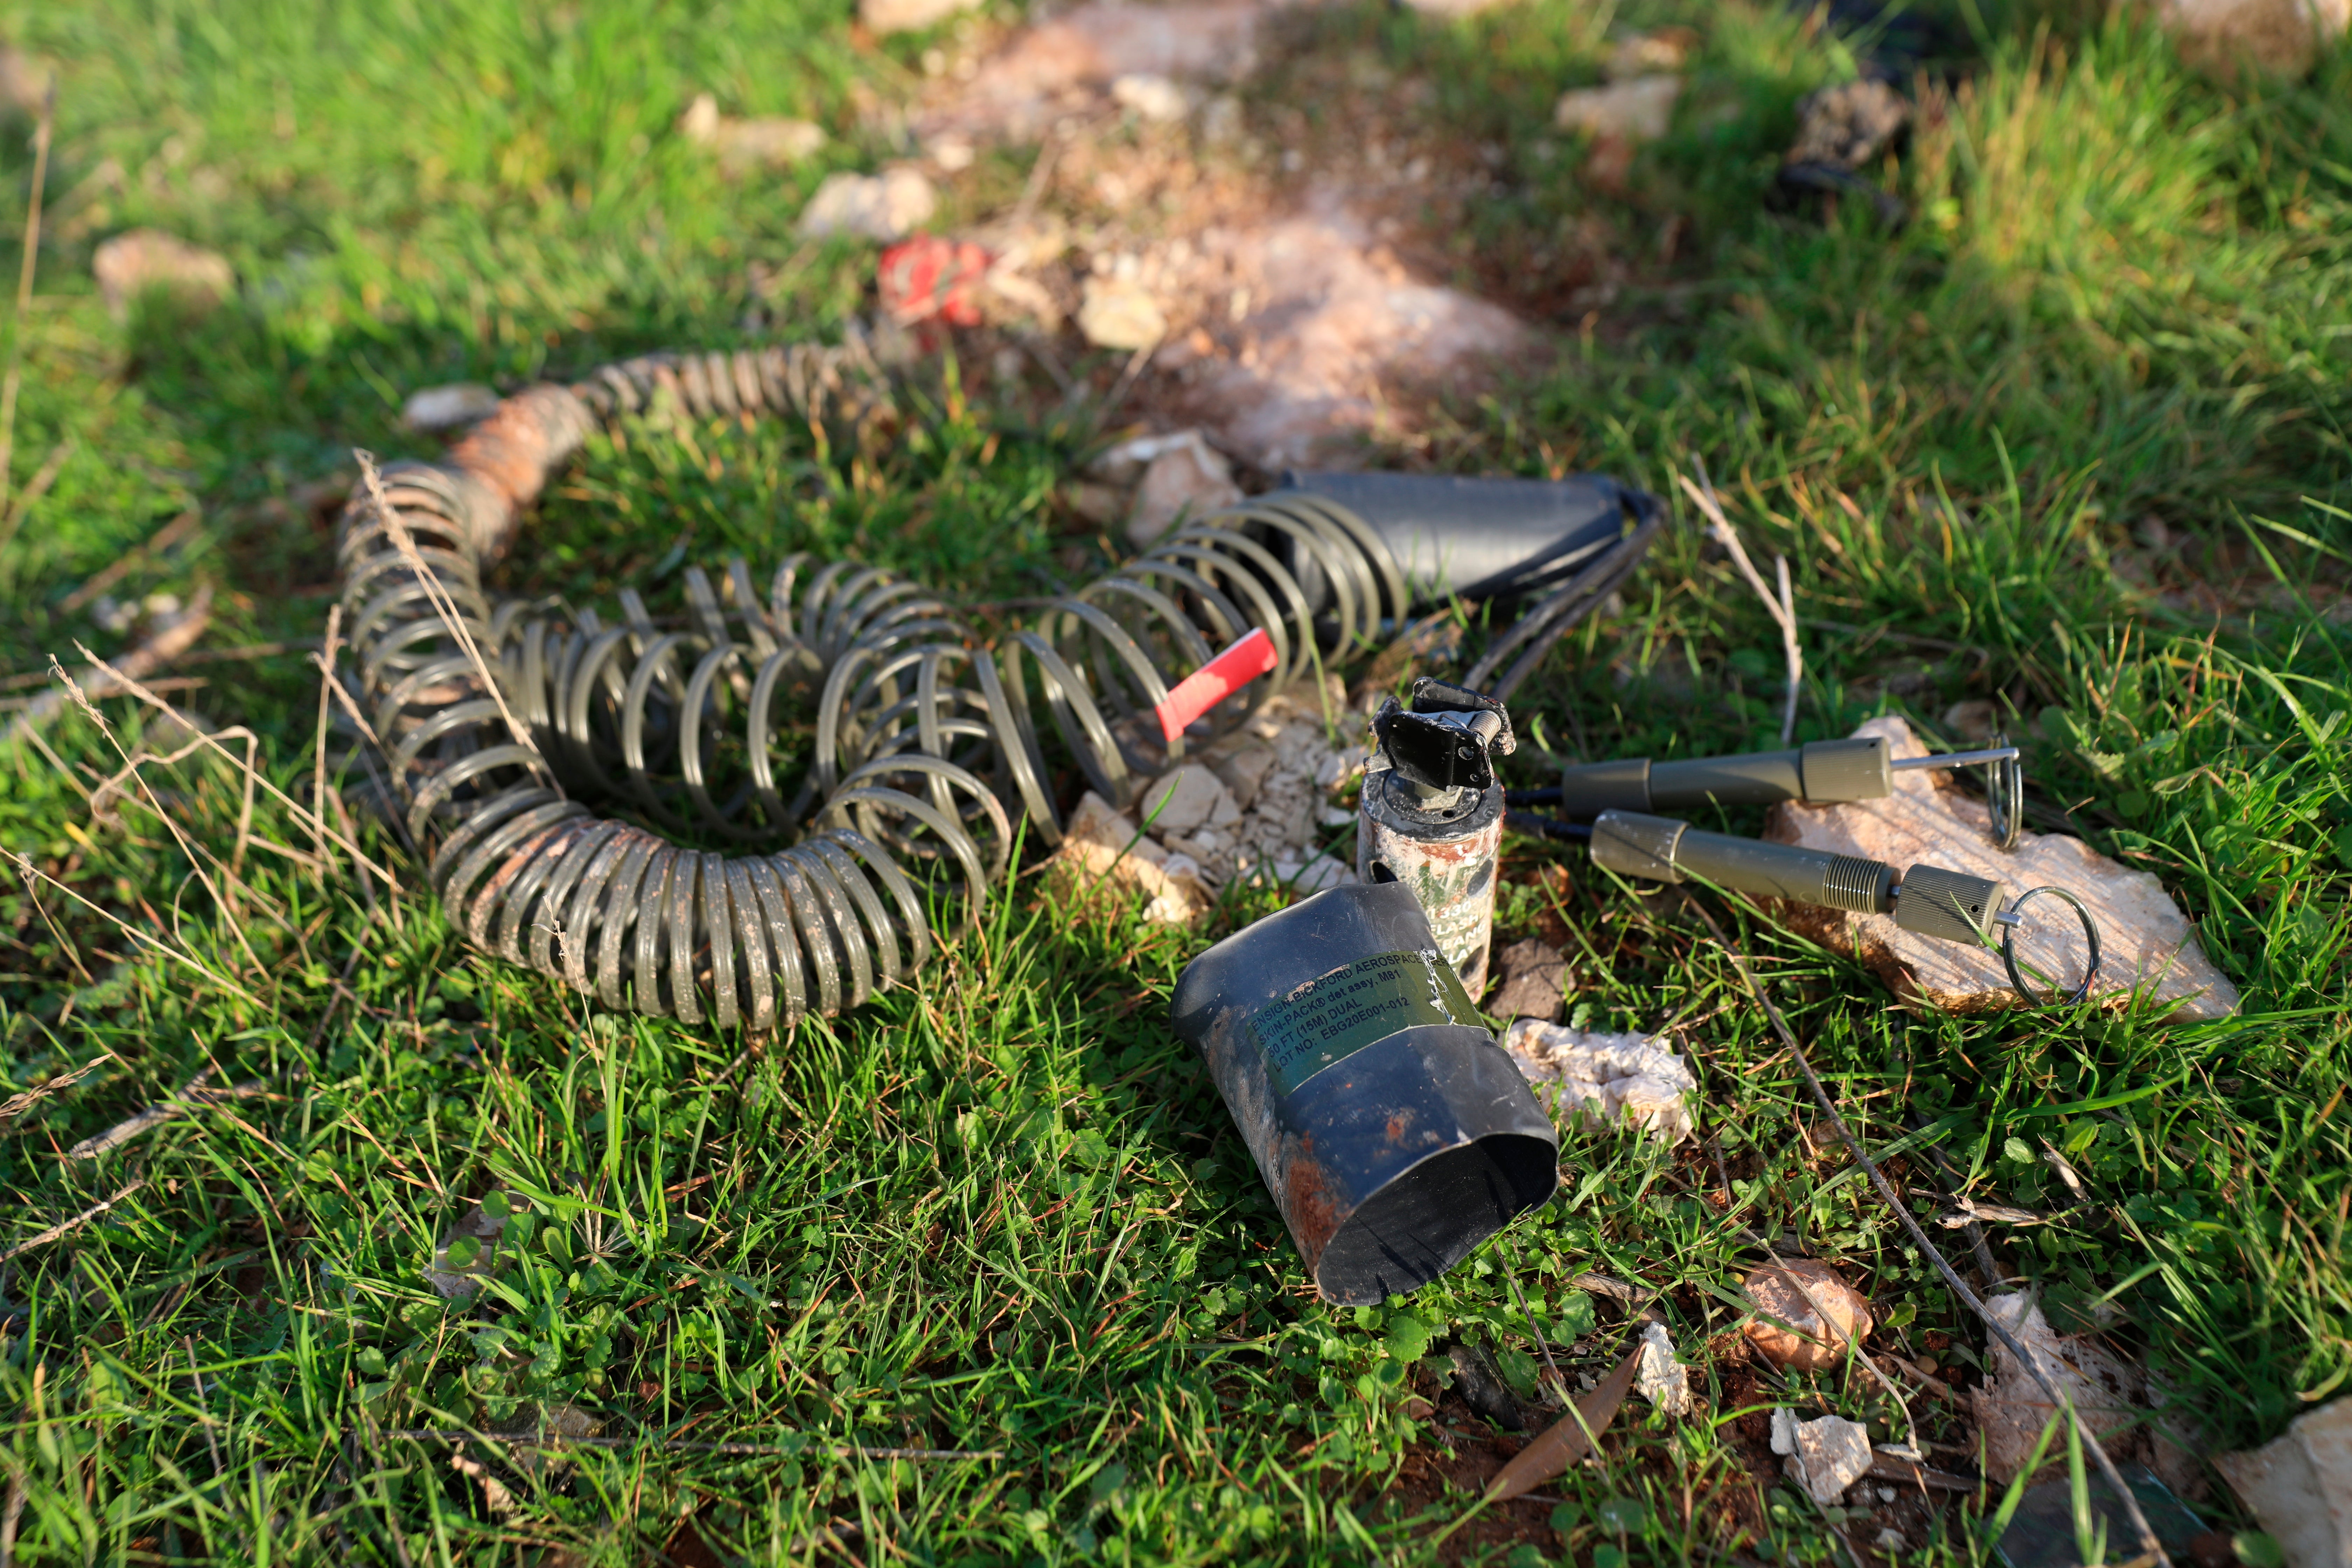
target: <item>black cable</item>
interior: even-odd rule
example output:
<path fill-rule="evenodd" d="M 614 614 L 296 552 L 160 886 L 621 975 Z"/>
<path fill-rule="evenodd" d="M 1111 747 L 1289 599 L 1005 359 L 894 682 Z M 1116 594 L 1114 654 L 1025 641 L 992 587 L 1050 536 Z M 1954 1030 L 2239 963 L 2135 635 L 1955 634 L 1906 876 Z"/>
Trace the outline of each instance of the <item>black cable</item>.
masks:
<path fill-rule="evenodd" d="M 1549 837 L 1576 841 L 1590 840 L 1593 831 L 1591 825 L 1572 823 L 1550 816 L 1513 809 L 1506 816 L 1506 826 L 1511 829 Z"/>

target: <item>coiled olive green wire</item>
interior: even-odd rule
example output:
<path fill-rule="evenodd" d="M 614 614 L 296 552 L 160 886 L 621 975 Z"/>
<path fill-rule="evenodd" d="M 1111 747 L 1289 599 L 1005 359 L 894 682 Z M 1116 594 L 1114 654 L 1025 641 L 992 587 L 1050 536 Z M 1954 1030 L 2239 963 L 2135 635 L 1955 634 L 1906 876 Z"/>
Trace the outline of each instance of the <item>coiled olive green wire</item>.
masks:
<path fill-rule="evenodd" d="M 1095 789 L 1118 805 L 1202 741 L 1227 731 L 1318 658 L 1318 637 L 1351 645 L 1410 608 L 1398 564 L 1359 517 L 1317 496 L 1277 493 L 1177 531 L 1143 555 L 1047 607 L 1034 624 L 984 647 L 940 596 L 887 570 L 790 555 L 761 580 L 741 558 L 687 571 L 683 623 L 660 625 L 631 589 L 613 619 L 553 602 L 490 601 L 481 574 L 505 548 L 523 509 L 600 420 L 646 409 L 665 395 L 695 417 L 772 414 L 854 426 L 887 416 L 887 382 L 856 337 L 843 346 L 647 355 L 603 367 L 568 388 L 536 386 L 509 398 L 440 466 L 392 465 L 383 476 L 383 510 L 356 490 L 339 530 L 343 602 L 362 691 L 412 835 L 431 846 L 430 881 L 467 940 L 621 1008 L 766 1031 L 855 1006 L 920 969 L 934 952 L 930 900 L 963 900 L 968 916 L 1010 867 L 1018 817 L 1046 845 L 1060 840 L 1040 707 L 1056 746 Z M 1276 648 L 1275 675 L 1171 742 L 1152 713 L 1175 683 L 1253 627 L 1265 627 Z M 418 567 L 433 574 L 491 667 L 495 691 L 434 605 Z M 792 718 L 814 736 L 791 793 L 777 770 Z M 746 849 L 730 857 L 680 843 L 687 835 Z M 635 821 L 596 816 L 588 800 L 622 806 Z"/>

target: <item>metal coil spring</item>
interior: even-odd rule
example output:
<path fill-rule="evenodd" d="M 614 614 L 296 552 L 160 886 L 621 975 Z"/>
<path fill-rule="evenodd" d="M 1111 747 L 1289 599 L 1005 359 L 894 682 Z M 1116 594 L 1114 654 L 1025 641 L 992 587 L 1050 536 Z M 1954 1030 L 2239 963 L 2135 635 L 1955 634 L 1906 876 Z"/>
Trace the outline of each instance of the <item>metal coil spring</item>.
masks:
<path fill-rule="evenodd" d="M 409 535 L 410 551 L 363 492 L 346 510 L 339 550 L 360 679 L 415 837 L 437 840 L 429 879 L 466 938 L 619 1007 L 702 1022 L 783 1029 L 811 1011 L 831 1016 L 914 973 L 933 952 L 929 898 L 963 900 L 968 919 L 1010 864 L 1020 816 L 1050 845 L 1060 839 L 1040 707 L 1066 759 L 1118 805 L 1196 745 L 1244 722 L 1271 692 L 1410 608 L 1402 573 L 1362 520 L 1319 497 L 1275 495 L 1183 529 L 986 648 L 936 595 L 883 570 L 790 556 L 760 585 L 743 560 L 686 572 L 686 616 L 665 626 L 627 589 L 614 620 L 547 601 L 488 601 L 480 576 L 541 484 L 583 441 L 593 416 L 644 410 L 667 394 L 695 416 L 783 412 L 861 424 L 887 411 L 870 357 L 852 346 L 643 358 L 604 368 L 569 389 L 537 387 L 510 398 L 440 467 L 396 466 L 384 473 L 384 501 Z M 1278 658 L 1274 676 L 1171 742 L 1152 712 L 1171 687 L 1254 626 L 1267 630 Z M 437 610 L 418 567 L 431 574 L 497 675 L 494 692 Z M 583 799 L 619 804 L 658 830 L 595 816 Z M 673 835 L 761 849 L 736 858 L 679 844 Z"/>

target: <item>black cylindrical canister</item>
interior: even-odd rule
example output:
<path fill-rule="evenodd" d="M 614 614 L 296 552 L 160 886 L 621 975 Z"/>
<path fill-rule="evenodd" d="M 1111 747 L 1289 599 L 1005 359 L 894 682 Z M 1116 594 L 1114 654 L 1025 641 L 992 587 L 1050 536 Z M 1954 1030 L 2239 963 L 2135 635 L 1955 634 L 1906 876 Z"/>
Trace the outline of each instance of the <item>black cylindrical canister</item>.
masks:
<path fill-rule="evenodd" d="M 1557 1132 L 1523 1079 L 1479 1017 L 1409 887 L 1396 882 L 1335 888 L 1259 921 L 1201 954 L 1181 975 L 1172 1009 L 1176 1032 L 1201 1052 L 1323 1297 L 1341 1304 L 1367 1304 L 1419 1289 L 1464 1258 L 1488 1235 L 1549 1198 L 1557 1183 Z"/>

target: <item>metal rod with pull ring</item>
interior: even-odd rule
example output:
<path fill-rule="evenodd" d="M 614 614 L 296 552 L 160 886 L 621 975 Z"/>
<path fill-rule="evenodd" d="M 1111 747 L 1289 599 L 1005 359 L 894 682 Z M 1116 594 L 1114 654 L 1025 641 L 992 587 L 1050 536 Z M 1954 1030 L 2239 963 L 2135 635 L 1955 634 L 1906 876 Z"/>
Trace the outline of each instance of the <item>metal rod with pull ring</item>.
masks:
<path fill-rule="evenodd" d="M 2052 884 L 2031 889 L 2010 900 L 2003 883 L 1930 865 L 1918 864 L 1899 874 L 1885 862 L 1697 829 L 1677 819 L 1607 809 L 1588 826 L 1517 812 L 1511 822 L 1559 837 L 1586 840 L 1594 864 L 1621 874 L 1673 884 L 1698 881 L 1746 893 L 1861 913 L 1888 915 L 1903 931 L 1966 945 L 1997 947 L 2018 997 L 2032 1005 L 2074 1005 L 2087 998 L 2101 964 L 2096 922 L 2077 895 Z M 2081 983 L 2062 994 L 2054 983 L 2038 992 L 2026 979 L 2015 948 L 2026 905 L 2046 894 L 2073 908 L 2088 940 L 2088 961 Z"/>
<path fill-rule="evenodd" d="M 1508 793 L 1511 805 L 1557 805 L 1564 816 L 1587 819 L 1612 810 L 1643 813 L 1699 810 L 1710 805 L 1769 805 L 1782 802 L 1826 804 L 1887 798 L 1894 792 L 1894 773 L 1983 766 L 1994 841 L 2003 851 L 2015 848 L 2022 828 L 2023 783 L 2020 751 L 1997 735 L 1990 748 L 1912 758 L 1892 758 L 1885 737 L 1868 736 L 1815 742 L 1787 750 L 1659 762 L 1647 758 L 1621 759 L 1565 768 L 1559 786 Z"/>

